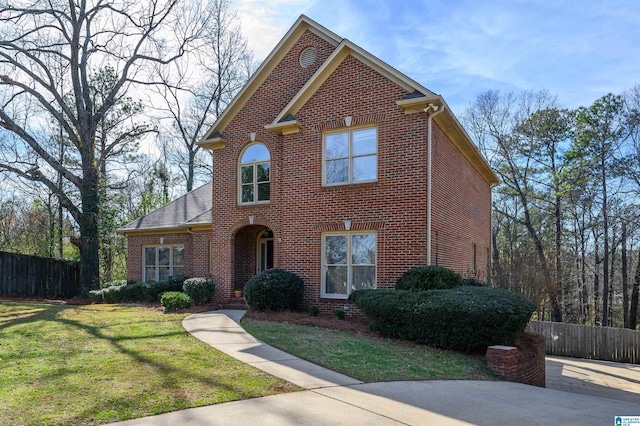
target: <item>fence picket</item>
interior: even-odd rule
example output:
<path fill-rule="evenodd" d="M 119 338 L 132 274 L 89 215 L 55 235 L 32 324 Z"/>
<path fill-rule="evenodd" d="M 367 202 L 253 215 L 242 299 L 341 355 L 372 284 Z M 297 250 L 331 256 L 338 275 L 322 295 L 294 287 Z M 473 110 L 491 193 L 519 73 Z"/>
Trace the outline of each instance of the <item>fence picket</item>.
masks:
<path fill-rule="evenodd" d="M 79 263 L 4 252 L 0 252 L 0 295 L 10 294 L 28 297 L 59 297 L 72 298 L 78 293 L 80 268 Z"/>
<path fill-rule="evenodd" d="M 529 332 L 544 335 L 546 340 L 546 353 L 550 355 L 563 356 L 612 361 L 640 364 L 640 331 L 619 328 L 599 327 L 571 324 L 540 321 L 531 321 L 528 327 Z"/>

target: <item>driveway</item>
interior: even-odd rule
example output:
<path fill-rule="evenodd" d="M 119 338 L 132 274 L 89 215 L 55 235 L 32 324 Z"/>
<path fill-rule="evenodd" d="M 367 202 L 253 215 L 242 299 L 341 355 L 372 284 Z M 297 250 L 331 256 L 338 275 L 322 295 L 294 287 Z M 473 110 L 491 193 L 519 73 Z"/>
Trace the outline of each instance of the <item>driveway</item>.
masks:
<path fill-rule="evenodd" d="M 640 365 L 572 358 L 546 356 L 546 388 L 581 394 L 635 403 L 640 403 Z"/>
<path fill-rule="evenodd" d="M 640 416 L 640 401 L 629 402 L 506 382 L 472 381 L 425 381 L 364 383 L 300 359 L 263 343 L 247 333 L 238 323 L 244 312 L 230 310 L 195 314 L 184 319 L 183 325 L 188 332 L 219 350 L 257 368 L 296 384 L 306 390 L 296 392 L 179 411 L 118 423 L 122 426 L 140 425 L 165 426 L 182 424 L 189 425 L 314 425 L 494 425 L 501 424 L 536 425 L 613 425 L 615 416 L 634 415 Z"/>

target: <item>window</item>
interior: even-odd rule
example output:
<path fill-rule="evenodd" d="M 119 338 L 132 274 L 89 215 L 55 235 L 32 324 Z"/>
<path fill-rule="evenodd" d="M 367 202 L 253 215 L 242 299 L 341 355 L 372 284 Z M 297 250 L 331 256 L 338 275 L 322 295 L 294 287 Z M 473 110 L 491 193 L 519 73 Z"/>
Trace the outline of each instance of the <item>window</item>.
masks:
<path fill-rule="evenodd" d="M 371 128 L 357 129 L 325 134 L 324 139 L 324 162 L 323 167 L 324 177 L 323 181 L 326 186 L 363 182 L 377 181 L 377 128 Z"/>
<path fill-rule="evenodd" d="M 184 275 L 184 245 L 163 245 L 161 246 L 145 246 L 143 249 L 144 254 L 143 279 L 144 282 L 155 281 L 161 281 L 173 275 Z"/>
<path fill-rule="evenodd" d="M 239 172 L 239 203 L 244 204 L 265 203 L 270 201 L 270 156 L 269 151 L 266 146 L 260 143 L 256 143 L 248 146 L 244 151 L 240 159 Z"/>
<path fill-rule="evenodd" d="M 376 289 L 376 264 L 377 234 L 370 232 L 352 232 L 350 233 L 323 234 L 323 256 L 322 297 L 346 299 L 351 292 L 358 289 Z"/>

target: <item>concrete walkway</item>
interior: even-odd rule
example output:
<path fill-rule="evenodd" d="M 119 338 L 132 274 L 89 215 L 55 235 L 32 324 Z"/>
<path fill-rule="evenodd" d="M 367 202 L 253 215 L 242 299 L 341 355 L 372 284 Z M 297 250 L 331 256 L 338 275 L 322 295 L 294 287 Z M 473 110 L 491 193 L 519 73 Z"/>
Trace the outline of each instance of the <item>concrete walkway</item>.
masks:
<path fill-rule="evenodd" d="M 245 425 L 249 424 L 272 425 L 334 425 L 343 424 L 376 425 L 408 424 L 413 425 L 489 425 L 502 424 L 547 425 L 575 424 L 584 425 L 614 425 L 614 416 L 625 415 L 640 416 L 640 401 L 631 403 L 506 382 L 462 381 L 420 381 L 377 383 L 364 383 L 310 363 L 276 349 L 259 341 L 244 331 L 238 323 L 244 311 L 215 311 L 188 317 L 183 322 L 185 329 L 199 339 L 226 353 L 269 373 L 301 386 L 304 391 L 190 409 L 118 423 L 120 425 Z"/>
<path fill-rule="evenodd" d="M 600 397 L 635 403 L 640 403 L 640 365 L 603 361 L 572 358 L 546 356 L 546 382 L 547 388 Z"/>

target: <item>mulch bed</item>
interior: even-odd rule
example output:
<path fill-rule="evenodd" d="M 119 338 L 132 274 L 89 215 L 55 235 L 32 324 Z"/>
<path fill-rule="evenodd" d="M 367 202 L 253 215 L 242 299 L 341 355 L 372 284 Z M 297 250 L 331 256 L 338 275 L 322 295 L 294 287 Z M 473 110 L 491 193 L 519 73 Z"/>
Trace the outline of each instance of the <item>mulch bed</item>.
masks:
<path fill-rule="evenodd" d="M 248 310 L 245 317 L 258 320 L 287 323 L 300 325 L 313 326 L 351 332 L 358 334 L 376 336 L 378 335 L 369 329 L 367 318 L 357 317 L 348 317 L 342 320 L 337 318 L 333 315 L 323 314 L 316 316 L 312 316 L 307 313 L 295 312 L 280 312 L 266 311 L 260 312 Z"/>

